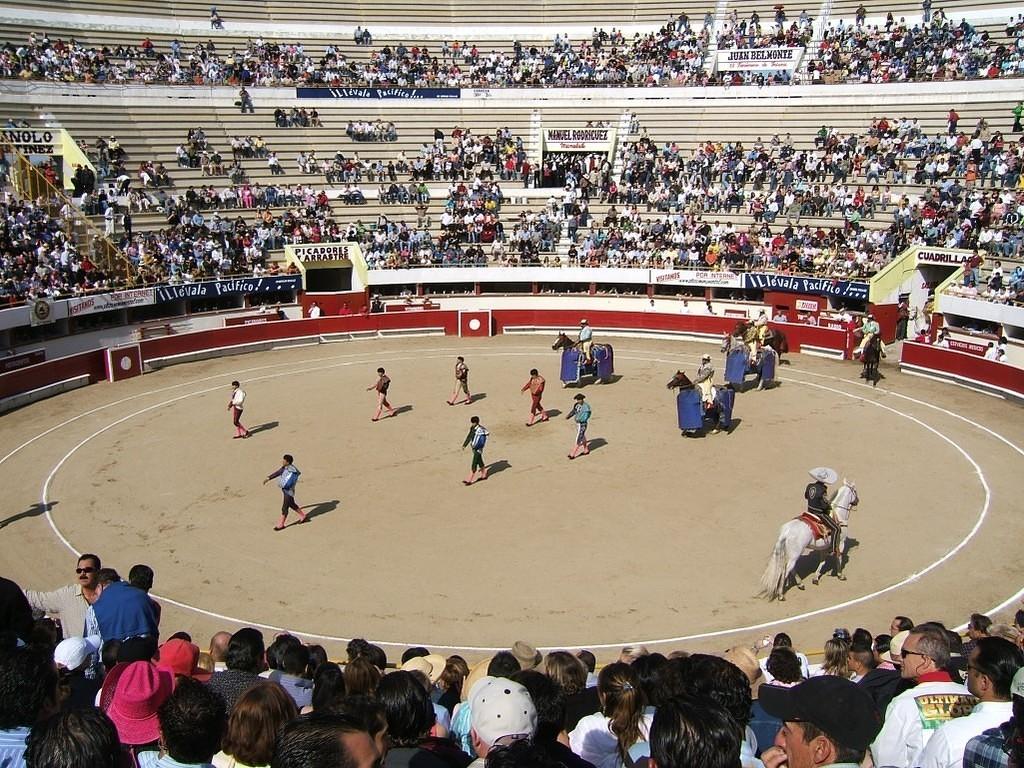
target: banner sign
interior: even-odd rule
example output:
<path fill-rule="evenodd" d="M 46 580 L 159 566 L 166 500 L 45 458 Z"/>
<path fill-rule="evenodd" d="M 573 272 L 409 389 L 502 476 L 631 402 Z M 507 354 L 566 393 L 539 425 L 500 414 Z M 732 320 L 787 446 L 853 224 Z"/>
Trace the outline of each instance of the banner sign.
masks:
<path fill-rule="evenodd" d="M 161 286 L 155 289 L 156 302 L 160 303 L 182 299 L 201 299 L 242 294 L 246 295 L 271 293 L 281 291 L 296 291 L 302 289 L 302 275 L 286 275 L 257 278 L 245 278 L 203 282 L 190 284 Z"/>
<path fill-rule="evenodd" d="M 56 146 L 63 141 L 59 130 L 53 130 L 43 129 L 39 130 L 25 129 L 5 129 L 2 133 L 3 139 L 12 144 L 21 152 L 26 155 L 50 155 L 54 154 Z"/>
<path fill-rule="evenodd" d="M 795 71 L 798 67 L 805 49 L 801 47 L 774 47 L 772 48 L 742 49 L 726 49 L 717 51 L 717 69 L 721 71 L 784 70 Z"/>
<path fill-rule="evenodd" d="M 30 326 L 36 326 L 50 324 L 55 322 L 57 318 L 54 313 L 54 303 L 48 299 L 38 298 L 32 304 L 30 310 Z"/>
<path fill-rule="evenodd" d="M 795 308 L 799 311 L 813 312 L 818 310 L 819 306 L 817 302 L 812 300 L 799 299 L 795 301 Z"/>
<path fill-rule="evenodd" d="M 970 342 L 950 337 L 948 340 L 949 348 L 954 350 L 979 356 L 983 356 L 988 349 L 987 344 L 982 344 L 974 342 Z"/>
<path fill-rule="evenodd" d="M 68 299 L 68 316 L 75 316 L 125 308 L 136 306 L 149 305 L 155 303 L 154 289 L 150 288 L 123 291 L 107 294 L 99 294 Z"/>
<path fill-rule="evenodd" d="M 610 127 L 603 127 L 597 128 L 587 127 L 585 128 L 553 128 L 544 130 L 544 150 L 550 152 L 610 152 L 615 138 L 615 130 Z"/>
<path fill-rule="evenodd" d="M 298 87 L 296 91 L 296 97 L 300 99 L 365 99 L 369 100 L 392 99 L 418 100 L 425 99 L 460 99 L 461 89 L 453 88 L 363 87 L 348 87 L 318 88 Z"/>
<path fill-rule="evenodd" d="M 684 269 L 671 271 L 661 270 L 651 270 L 651 283 L 656 284 L 705 286 L 714 287 L 741 287 L 741 278 L 739 274 L 727 271 L 689 270 Z"/>
<path fill-rule="evenodd" d="M 748 273 L 743 275 L 743 288 L 749 288 L 828 296 L 866 302 L 869 292 L 869 283 L 770 273 Z"/>
<path fill-rule="evenodd" d="M 46 352 L 44 348 L 14 355 L 0 359 L 0 373 L 5 373 L 23 368 L 24 367 L 40 363 L 45 362 L 46 358 Z"/>
<path fill-rule="evenodd" d="M 292 255 L 296 261 L 307 269 L 345 266 L 352 267 L 352 261 L 360 259 L 362 255 L 360 245 L 354 242 L 330 242 L 328 243 L 291 245 L 286 247 L 286 253 Z"/>
<path fill-rule="evenodd" d="M 966 263 L 972 256 L 973 252 L 968 250 L 952 249 L 937 249 L 921 248 L 917 254 L 917 264 L 937 265 L 958 267 Z"/>

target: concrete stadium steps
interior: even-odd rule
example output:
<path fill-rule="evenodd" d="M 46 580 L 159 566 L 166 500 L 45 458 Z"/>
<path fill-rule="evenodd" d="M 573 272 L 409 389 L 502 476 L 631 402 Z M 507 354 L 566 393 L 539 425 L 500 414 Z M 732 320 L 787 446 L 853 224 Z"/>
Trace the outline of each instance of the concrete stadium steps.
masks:
<path fill-rule="evenodd" d="M 531 106 L 420 104 L 414 110 L 406 103 L 307 101 L 304 105 L 318 107 L 325 129 L 275 129 L 272 124 L 272 105 L 262 105 L 256 91 L 257 115 L 241 115 L 233 108 L 192 105 L 184 98 L 169 109 L 166 103 L 136 103 L 128 111 L 120 107 L 57 100 L 41 110 L 20 102 L 4 104 L 7 115 L 39 125 L 41 113 L 51 114 L 77 138 L 92 144 L 98 136 L 116 135 L 128 154 L 126 166 L 131 174 L 144 159 L 163 160 L 175 181 L 174 194 L 209 183 L 219 190 L 228 182 L 224 177 L 202 177 L 198 169 L 178 169 L 173 149 L 184 140 L 189 128 L 202 124 L 212 145 L 230 161 L 229 137 L 233 135 L 262 135 L 281 158 L 286 175 L 272 177 L 261 159 L 242 160 L 252 182 L 309 185 L 329 189 L 321 175 L 299 175 L 294 162 L 297 152 L 315 147 L 321 157 L 330 157 L 336 149 L 368 159 L 393 159 L 401 149 L 414 158 L 423 143 L 431 143 L 434 126 L 443 129 L 447 137 L 455 125 L 471 128 L 478 135 L 493 135 L 495 128 L 505 126 L 528 142 Z M 759 137 L 767 143 L 774 133 L 790 135 L 798 148 L 812 148 L 815 133 L 821 125 L 833 126 L 842 133 L 865 133 L 874 117 L 917 117 L 928 134 L 944 131 L 949 103 L 944 96 L 930 96 L 918 103 L 902 105 L 901 112 L 867 111 L 861 106 L 842 104 L 790 104 L 783 102 L 727 102 L 685 107 L 637 103 L 634 109 L 642 127 L 658 145 L 675 140 L 687 156 L 703 141 L 742 141 L 748 146 Z M 609 105 L 580 104 L 540 108 L 546 126 L 578 126 L 589 120 L 606 120 L 616 126 L 623 110 Z M 416 216 L 411 206 L 385 206 L 371 199 L 366 206 L 349 206 L 332 201 L 332 214 L 339 223 L 359 220 L 370 226 L 380 214 L 415 225 Z M 953 105 L 961 114 L 961 128 L 969 132 L 981 116 L 987 118 L 992 129 L 1001 129 L 1009 137 L 1011 102 L 985 101 Z M 400 141 L 392 143 L 351 142 L 343 133 L 348 119 L 379 119 L 395 121 Z M 507 201 L 500 214 L 509 234 L 520 211 L 542 209 L 547 194 L 526 203 Z M 163 227 L 163 217 L 155 214 L 135 214 L 135 230 L 142 231 Z M 748 214 L 707 213 L 705 221 L 731 221 L 739 227 L 753 222 Z M 436 236 L 444 199 L 435 195 L 428 208 Z M 891 187 L 892 195 L 919 196 L 927 187 L 910 184 Z M 839 215 L 828 218 L 803 218 L 810 225 L 826 228 L 843 226 Z M 870 229 L 889 226 L 891 210 L 862 223 Z M 255 210 L 229 209 L 221 215 L 253 221 Z M 516 197 L 522 183 L 500 182 L 507 199 Z M 595 221 L 602 221 L 608 206 L 595 201 L 590 205 Z M 427 182 L 434 190 L 448 186 L 443 182 Z M 377 185 L 363 181 L 363 191 L 375 190 Z M 775 232 L 785 224 L 781 216 L 772 227 Z M 863 178 L 852 178 L 849 185 L 865 185 Z"/>

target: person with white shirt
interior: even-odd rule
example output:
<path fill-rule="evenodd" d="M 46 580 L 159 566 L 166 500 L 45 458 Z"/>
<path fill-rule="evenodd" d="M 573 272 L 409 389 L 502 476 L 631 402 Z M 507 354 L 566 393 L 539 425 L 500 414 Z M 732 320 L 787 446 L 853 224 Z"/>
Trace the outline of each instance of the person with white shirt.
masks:
<path fill-rule="evenodd" d="M 250 431 L 242 425 L 240 421 L 242 414 L 246 397 L 246 393 L 240 386 L 240 382 L 236 380 L 231 382 L 232 390 L 232 394 L 228 404 L 228 410 L 232 410 L 233 424 L 236 430 L 236 434 L 233 439 L 246 438 L 252 437 Z"/>
<path fill-rule="evenodd" d="M 955 681 L 947 671 L 950 664 L 950 646 L 944 630 L 932 625 L 920 625 L 911 629 L 900 650 L 902 660 L 901 677 L 918 682 L 915 686 L 896 696 L 889 704 L 882 728 L 870 748 L 877 768 L 914 768 L 919 765 L 918 758 L 934 734 L 941 726 L 957 717 L 968 714 L 977 701 L 963 684 Z"/>
<path fill-rule="evenodd" d="M 1024 664 L 1024 651 L 1009 641 L 999 637 L 981 637 L 968 658 L 967 675 L 967 689 L 980 701 L 968 715 L 951 720 L 937 729 L 916 762 L 917 768 L 958 768 L 963 764 L 964 754 L 968 741 L 988 729 L 997 727 L 1014 716 L 1010 690 Z"/>

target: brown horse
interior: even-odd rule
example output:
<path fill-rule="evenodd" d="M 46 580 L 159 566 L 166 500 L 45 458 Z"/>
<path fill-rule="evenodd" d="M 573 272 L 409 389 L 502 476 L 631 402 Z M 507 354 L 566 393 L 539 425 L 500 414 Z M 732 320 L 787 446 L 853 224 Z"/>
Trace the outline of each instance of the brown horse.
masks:
<path fill-rule="evenodd" d="M 765 340 L 765 344 L 773 349 L 778 355 L 780 364 L 789 364 L 791 361 L 783 359 L 783 354 L 789 351 L 788 341 L 786 335 L 781 329 L 773 328 L 769 325 L 768 332 Z M 745 320 L 739 320 L 732 334 L 735 336 L 746 339 L 748 335 L 753 329 L 754 325 L 751 321 Z"/>
<path fill-rule="evenodd" d="M 678 370 L 677 371 L 671 380 L 666 385 L 668 389 L 686 389 L 693 388 L 695 385 L 688 377 L 685 372 Z"/>

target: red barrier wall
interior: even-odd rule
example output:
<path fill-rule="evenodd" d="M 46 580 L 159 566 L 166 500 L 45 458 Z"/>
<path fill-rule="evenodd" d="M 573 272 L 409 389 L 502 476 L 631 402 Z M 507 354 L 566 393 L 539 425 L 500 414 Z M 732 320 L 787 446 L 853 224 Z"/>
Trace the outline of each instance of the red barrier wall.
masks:
<path fill-rule="evenodd" d="M 458 331 L 458 313 L 454 311 L 422 311 L 416 312 L 328 317 L 313 319 L 289 320 L 229 327 L 156 338 L 140 342 L 144 360 L 194 352 L 207 349 L 294 338 L 313 337 L 323 334 L 352 332 L 428 328 L 443 328 L 447 335 L 456 335 Z"/>
<path fill-rule="evenodd" d="M 105 350 L 101 349 L 36 364 L 0 375 L 0 398 L 4 398 L 59 382 L 68 379 L 88 374 L 91 383 L 106 379 Z"/>
<path fill-rule="evenodd" d="M 968 383 L 981 383 L 1017 393 L 1024 396 L 1024 370 L 1008 364 L 987 360 L 968 353 L 908 341 L 903 343 L 900 361 L 900 365 L 911 365 L 941 374 L 951 375 Z"/>
<path fill-rule="evenodd" d="M 346 316 L 328 316 L 317 319 L 288 320 L 228 327 L 148 339 L 139 343 L 143 360 L 148 360 L 209 349 L 297 338 L 314 338 L 322 334 L 433 328 L 443 329 L 446 335 L 457 335 L 459 312 L 452 310 L 433 310 Z M 91 383 L 105 379 L 104 349 L 42 363 L 0 376 L 0 398 L 37 388 L 79 375 L 89 374 Z M 692 332 L 723 335 L 735 327 L 735 320 L 727 317 L 700 315 L 670 315 L 639 312 L 600 311 L 586 313 L 590 323 L 598 327 L 671 332 Z M 582 313 L 578 310 L 497 310 L 493 312 L 495 332 L 499 333 L 507 326 L 536 326 L 559 327 L 570 330 L 577 328 Z M 799 351 L 802 345 L 811 345 L 829 349 L 845 349 L 847 333 L 841 331 L 797 324 L 773 324 L 786 332 L 792 352 Z"/>

